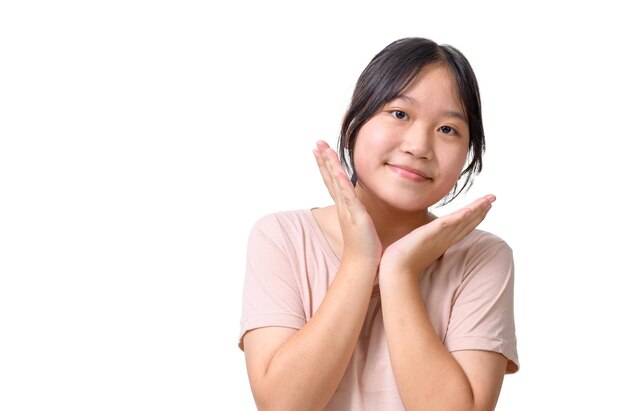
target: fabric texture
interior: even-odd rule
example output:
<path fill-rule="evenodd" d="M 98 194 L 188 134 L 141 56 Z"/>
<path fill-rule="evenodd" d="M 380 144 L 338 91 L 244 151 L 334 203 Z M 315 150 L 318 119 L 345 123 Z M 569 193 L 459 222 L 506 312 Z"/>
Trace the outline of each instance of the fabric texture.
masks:
<path fill-rule="evenodd" d="M 452 247 L 423 273 L 420 279 L 420 286 L 431 322 L 439 338 L 449 351 L 470 350 L 483 350 L 501 353 L 508 359 L 507 373 L 514 373 L 519 369 L 513 310 L 513 292 L 514 270 L 512 251 L 502 239 L 485 231 L 475 230 L 463 240 Z M 340 259 L 334 253 L 311 211 L 307 209 L 273 214 L 261 218 L 252 229 L 249 239 L 239 345 L 243 350 L 243 338 L 246 332 L 261 327 L 276 326 L 300 329 L 313 316 L 326 294 L 340 265 Z M 378 286 L 374 286 L 367 315 L 354 353 L 341 383 L 325 410 L 400 410 L 404 408 L 392 371 L 384 330 Z"/>

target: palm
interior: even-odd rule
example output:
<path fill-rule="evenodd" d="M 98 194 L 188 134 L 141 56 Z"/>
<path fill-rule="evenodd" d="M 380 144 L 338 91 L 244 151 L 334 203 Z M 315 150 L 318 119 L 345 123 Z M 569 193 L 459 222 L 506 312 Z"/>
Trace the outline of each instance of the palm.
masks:
<path fill-rule="evenodd" d="M 437 219 L 412 231 L 386 248 L 381 258 L 380 268 L 392 268 L 420 272 L 431 264 L 453 245 L 460 241 L 480 224 L 485 217 L 495 199 L 495 196 L 485 196 L 466 207 L 453 213 Z"/>
<path fill-rule="evenodd" d="M 447 249 L 461 240 L 479 225 L 485 217 L 495 199 L 493 195 L 482 197 L 466 207 L 417 228 L 387 247 L 383 254 L 381 242 L 373 222 L 366 209 L 356 196 L 355 190 L 340 164 L 337 154 L 324 142 L 318 142 L 315 152 L 316 160 L 325 184 L 335 204 L 343 238 L 343 258 L 364 262 L 376 263 L 382 269 L 387 268 L 420 272 L 442 255 Z"/>
<path fill-rule="evenodd" d="M 371 263 L 378 266 L 382 252 L 382 245 L 373 222 L 366 209 L 357 197 L 355 190 L 340 164 L 337 154 L 324 142 L 318 142 L 317 147 L 314 151 L 317 163 L 326 186 L 335 203 L 337 214 L 343 237 L 343 259 Z"/>

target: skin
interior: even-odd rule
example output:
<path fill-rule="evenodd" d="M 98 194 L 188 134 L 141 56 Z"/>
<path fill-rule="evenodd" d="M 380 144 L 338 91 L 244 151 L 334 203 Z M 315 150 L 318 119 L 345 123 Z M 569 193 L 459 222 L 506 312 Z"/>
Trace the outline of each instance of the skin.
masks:
<path fill-rule="evenodd" d="M 485 217 L 496 197 L 488 194 L 454 213 L 438 218 L 427 211 L 428 207 L 440 200 L 452 189 L 460 174 L 468 152 L 469 134 L 453 78 L 445 67 L 434 66 L 427 69 L 404 90 L 403 97 L 392 101 L 363 126 L 357 138 L 354 155 L 359 182 L 353 187 L 340 164 L 337 154 L 324 142 L 318 142 L 314 152 L 323 180 L 335 204 L 329 207 L 315 210 L 314 214 L 335 252 L 342 257 L 340 268 L 324 300 L 309 322 L 300 330 L 277 327 L 258 328 L 249 332 L 244 337 L 247 368 L 253 393 L 259 410 L 321 410 L 327 404 L 338 386 L 350 360 L 363 324 L 376 274 L 379 278 L 383 318 L 393 372 L 406 410 L 493 410 L 497 401 L 506 367 L 506 358 L 497 353 L 471 350 L 449 353 L 435 333 L 422 299 L 419 282 L 420 274 L 447 250 L 475 229 Z"/>

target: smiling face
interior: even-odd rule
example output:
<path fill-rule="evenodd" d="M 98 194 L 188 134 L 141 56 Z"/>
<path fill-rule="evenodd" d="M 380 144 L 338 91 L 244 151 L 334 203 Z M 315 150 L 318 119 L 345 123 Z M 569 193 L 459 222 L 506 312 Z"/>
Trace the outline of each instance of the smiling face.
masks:
<path fill-rule="evenodd" d="M 458 95 L 456 82 L 447 67 L 438 64 L 426 68 L 396 98 L 385 104 L 381 110 L 362 126 L 356 139 L 354 150 L 354 162 L 358 179 L 356 189 L 359 197 L 366 205 L 381 201 L 390 207 L 405 211 L 423 211 L 440 200 L 450 192 L 459 178 L 467 157 L 469 144 L 469 127 Z"/>

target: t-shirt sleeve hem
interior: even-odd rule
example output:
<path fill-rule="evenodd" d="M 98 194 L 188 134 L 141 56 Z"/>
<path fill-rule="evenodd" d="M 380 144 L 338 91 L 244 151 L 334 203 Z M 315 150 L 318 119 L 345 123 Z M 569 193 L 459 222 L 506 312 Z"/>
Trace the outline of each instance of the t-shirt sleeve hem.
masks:
<path fill-rule="evenodd" d="M 246 333 L 254 329 L 266 327 L 283 327 L 297 329 L 301 329 L 307 322 L 301 317 L 290 314 L 275 314 L 270 316 L 254 317 L 243 320 L 242 319 L 238 346 L 243 352 L 243 338 Z"/>
<path fill-rule="evenodd" d="M 506 374 L 511 374 L 516 373 L 519 369 L 519 363 L 515 341 L 506 341 L 491 337 L 484 337 L 469 336 L 465 337 L 462 337 L 446 340 L 444 344 L 448 350 L 450 352 L 466 350 L 479 350 L 496 352 L 501 354 L 507 358 Z"/>

